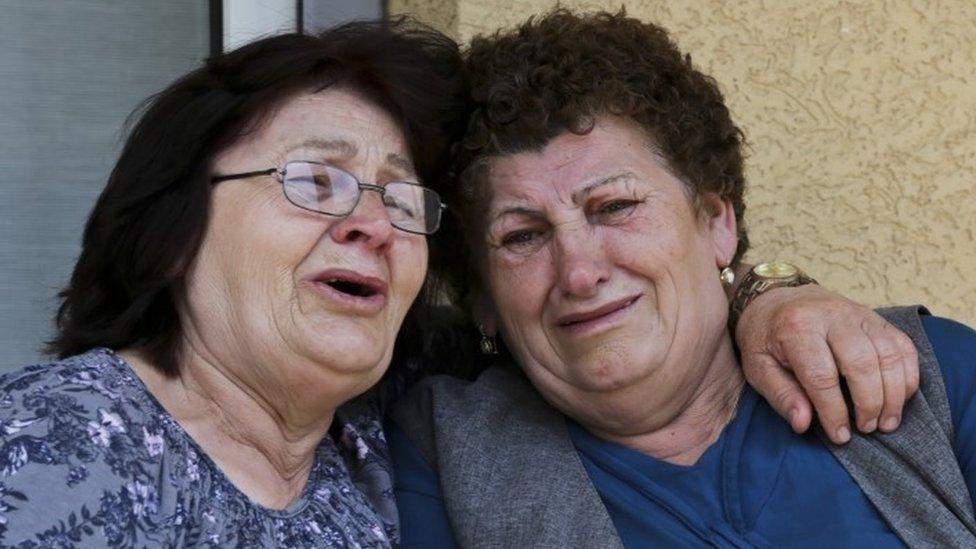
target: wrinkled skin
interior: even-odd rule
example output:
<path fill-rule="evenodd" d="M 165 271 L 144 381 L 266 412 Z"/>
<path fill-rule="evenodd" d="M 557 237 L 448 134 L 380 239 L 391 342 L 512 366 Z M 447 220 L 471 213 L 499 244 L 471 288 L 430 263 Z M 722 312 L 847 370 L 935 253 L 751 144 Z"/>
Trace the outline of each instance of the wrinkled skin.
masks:
<path fill-rule="evenodd" d="M 707 379 L 708 356 L 720 345 L 713 335 L 724 330 L 725 302 L 717 281 L 697 276 L 715 277 L 734 252 L 734 216 L 718 197 L 707 197 L 709 211 L 726 213 L 698 227 L 684 184 L 672 175 L 638 130 L 622 120 L 603 118 L 590 135 L 557 135 L 541 153 L 523 153 L 494 160 L 490 181 L 492 197 L 486 237 L 490 299 L 484 320 L 490 331 L 499 330 L 529 376 L 550 402 L 591 427 L 627 425 L 636 432 L 662 422 L 691 397 L 685 393 Z M 817 286 L 773 290 L 755 300 L 741 319 L 736 334 L 746 377 L 799 432 L 809 428 L 815 407 L 826 432 L 838 444 L 850 439 L 848 415 L 839 384 L 841 375 L 848 381 L 861 431 L 896 428 L 904 402 L 918 387 L 917 356 L 907 337 L 868 309 Z M 559 324 L 562 317 L 601 308 L 637 296 L 637 300 L 604 325 L 571 332 Z M 701 371 L 687 370 L 681 364 L 701 365 Z"/>

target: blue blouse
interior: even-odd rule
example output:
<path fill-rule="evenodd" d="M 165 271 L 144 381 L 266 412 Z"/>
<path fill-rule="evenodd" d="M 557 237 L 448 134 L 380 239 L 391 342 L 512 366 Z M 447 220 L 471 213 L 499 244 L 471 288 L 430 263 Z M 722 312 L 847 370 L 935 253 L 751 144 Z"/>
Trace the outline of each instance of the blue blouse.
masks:
<path fill-rule="evenodd" d="M 597 438 L 570 421 L 569 434 L 626 547 L 668 546 L 769 547 L 899 547 L 903 546 L 842 466 L 814 434 L 797 435 L 754 391 L 745 389 L 735 418 L 693 466 L 677 466 Z M 937 355 L 945 382 L 955 430 L 954 450 L 971 495 L 976 487 L 976 332 L 958 323 L 937 317 L 923 317 L 923 325 Z M 396 475 L 396 494 L 400 511 L 402 543 L 406 547 L 453 547 L 454 541 L 435 473 L 401 430 L 387 426 Z"/>

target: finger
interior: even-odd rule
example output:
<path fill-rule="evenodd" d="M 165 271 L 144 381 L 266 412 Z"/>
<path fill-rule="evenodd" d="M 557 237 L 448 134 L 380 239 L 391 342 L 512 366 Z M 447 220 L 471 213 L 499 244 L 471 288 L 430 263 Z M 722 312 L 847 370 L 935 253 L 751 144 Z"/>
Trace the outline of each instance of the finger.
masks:
<path fill-rule="evenodd" d="M 836 444 L 845 444 L 851 437 L 847 406 L 840 388 L 839 373 L 832 354 L 823 335 L 808 331 L 779 338 L 777 346 L 813 405 L 820 423 L 828 437 Z"/>
<path fill-rule="evenodd" d="M 743 370 L 749 383 L 773 408 L 777 413 L 789 422 L 793 431 L 797 433 L 804 433 L 809 427 L 812 420 L 812 405 L 794 375 L 771 356 L 764 354 L 756 354 L 748 356 L 743 355 Z"/>
<path fill-rule="evenodd" d="M 884 402 L 884 387 L 877 354 L 872 341 L 859 326 L 854 326 L 847 329 L 834 330 L 828 334 L 828 341 L 839 369 L 846 381 L 854 405 L 856 420 L 860 431 L 867 433 L 873 432 L 877 428 Z"/>
<path fill-rule="evenodd" d="M 873 343 L 879 361 L 884 393 L 884 401 L 879 420 L 879 427 L 882 431 L 889 432 L 894 431 L 900 423 L 903 407 L 907 397 L 906 392 L 904 354 L 896 336 L 901 334 L 886 322 L 877 323 L 869 320 L 863 324 L 866 333 Z"/>
<path fill-rule="evenodd" d="M 905 375 L 906 399 L 909 398 L 917 392 L 920 386 L 920 368 L 917 348 L 911 338 L 900 331 L 896 331 L 898 336 L 896 339 L 903 356 L 903 365 L 905 369 Z"/>

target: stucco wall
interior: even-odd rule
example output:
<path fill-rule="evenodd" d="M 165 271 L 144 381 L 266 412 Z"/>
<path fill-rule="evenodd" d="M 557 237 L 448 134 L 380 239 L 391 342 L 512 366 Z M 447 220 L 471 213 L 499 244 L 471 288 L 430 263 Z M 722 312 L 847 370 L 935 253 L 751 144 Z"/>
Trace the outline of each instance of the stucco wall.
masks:
<path fill-rule="evenodd" d="M 735 117 L 751 144 L 747 219 L 754 247 L 747 259 L 786 258 L 805 267 L 824 284 L 870 304 L 925 302 L 937 314 L 952 316 L 976 327 L 976 3 L 969 0 L 874 0 L 861 2 L 777 0 L 684 0 L 627 1 L 628 14 L 664 25 L 696 63 L 720 82 Z M 391 13 L 410 12 L 464 41 L 477 34 L 516 24 L 529 15 L 543 12 L 554 3 L 547 0 L 389 0 Z M 577 9 L 619 9 L 621 2 L 563 1 L 562 6 Z"/>

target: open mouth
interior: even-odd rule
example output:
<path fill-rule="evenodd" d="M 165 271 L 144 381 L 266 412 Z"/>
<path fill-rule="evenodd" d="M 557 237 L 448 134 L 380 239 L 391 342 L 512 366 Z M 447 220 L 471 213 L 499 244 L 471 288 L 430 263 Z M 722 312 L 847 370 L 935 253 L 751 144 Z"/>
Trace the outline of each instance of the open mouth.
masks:
<path fill-rule="evenodd" d="M 351 280 L 339 278 L 330 278 L 324 282 L 329 286 L 342 293 L 357 297 L 371 297 L 380 293 L 377 289 L 367 284 L 364 284 Z"/>
<path fill-rule="evenodd" d="M 387 283 L 379 278 L 360 274 L 354 271 L 339 269 L 331 269 L 315 276 L 311 281 L 321 295 L 349 309 L 364 312 L 375 312 L 383 308 L 386 301 Z"/>

